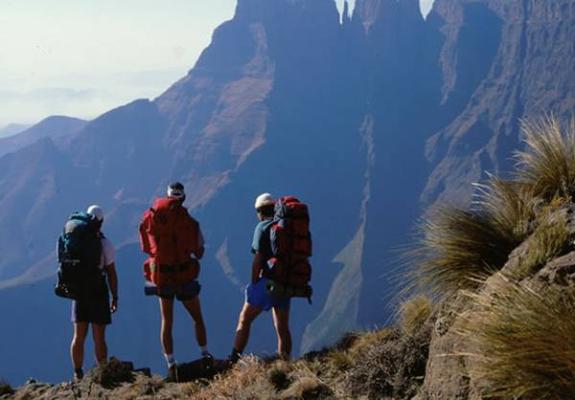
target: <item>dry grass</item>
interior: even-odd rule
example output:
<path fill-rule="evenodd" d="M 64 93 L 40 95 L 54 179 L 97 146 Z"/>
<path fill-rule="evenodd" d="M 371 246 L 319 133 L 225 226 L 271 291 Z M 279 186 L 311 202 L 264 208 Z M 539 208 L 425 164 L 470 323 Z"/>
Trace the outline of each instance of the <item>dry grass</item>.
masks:
<path fill-rule="evenodd" d="M 503 266 L 512 250 L 534 232 L 540 247 L 533 251 L 522 272 L 524 276 L 532 272 L 545 261 L 561 252 L 566 233 L 564 226 L 547 225 L 536 216 L 547 206 L 552 206 L 555 200 L 572 201 L 575 194 L 575 119 L 565 131 L 556 119 L 551 117 L 533 121 L 524 121 L 522 125 L 526 149 L 516 153 L 517 165 L 515 180 L 505 181 L 491 176 L 486 184 L 477 184 L 478 195 L 470 209 L 447 207 L 439 209 L 420 225 L 420 237 L 414 249 L 407 254 L 408 262 L 413 266 L 408 274 L 408 290 L 428 291 L 434 298 L 444 299 L 460 289 L 470 290 L 479 287 L 485 279 Z"/>
<path fill-rule="evenodd" d="M 421 330 L 421 329 L 431 316 L 433 309 L 432 301 L 426 295 L 420 295 L 406 301 L 401 304 L 399 310 L 399 326 L 404 334 L 412 336 Z"/>
<path fill-rule="evenodd" d="M 197 387 L 193 387 L 188 394 L 199 400 L 224 399 L 246 399 L 274 398 L 276 392 L 274 386 L 266 377 L 266 367 L 262 361 L 252 356 L 247 356 L 242 359 L 241 363 L 224 375 L 219 376 L 206 387 L 196 391 Z"/>
<path fill-rule="evenodd" d="M 559 209 L 554 212 L 544 213 L 540 219 L 537 228 L 530 239 L 530 243 L 518 268 L 512 272 L 511 277 L 519 281 L 536 273 L 549 261 L 563 254 L 569 249 L 572 238 L 567 226 L 567 215 Z"/>
<path fill-rule="evenodd" d="M 522 128 L 526 149 L 516 153 L 518 168 L 518 176 L 521 181 L 531 186 L 535 196 L 548 199 L 558 196 L 572 198 L 575 193 L 575 120 L 564 130 L 558 120 L 552 117 L 547 117 L 536 120 L 522 122 Z"/>
<path fill-rule="evenodd" d="M 429 351 L 430 329 L 423 328 L 414 335 L 403 335 L 398 331 L 392 331 L 385 336 L 385 340 L 380 342 L 368 342 L 363 346 L 361 354 L 349 370 L 349 375 L 346 388 L 351 398 L 358 398 L 365 395 L 369 399 L 391 398 L 396 399 L 411 399 L 419 390 L 423 381 Z"/>
<path fill-rule="evenodd" d="M 254 357 L 249 357 L 229 371 L 204 387 L 197 387 L 186 394 L 195 399 L 340 399 L 381 398 L 383 387 L 397 398 L 402 398 L 400 394 L 414 393 L 421 383 L 426 360 L 429 335 L 421 330 L 417 338 L 405 338 L 396 330 L 385 329 L 363 333 L 354 333 L 347 335 L 335 347 L 292 362 L 278 361 L 267 363 L 259 361 Z"/>
<path fill-rule="evenodd" d="M 531 226 L 536 217 L 536 208 L 540 200 L 534 195 L 530 186 L 518 181 L 506 181 L 489 174 L 489 181 L 485 184 L 478 184 L 474 185 L 478 191 L 477 198 L 474 205 L 485 212 L 491 220 L 491 223 L 501 232 L 502 236 L 506 237 L 513 242 L 520 242 L 526 238 L 531 231 Z"/>
<path fill-rule="evenodd" d="M 452 207 L 447 207 L 439 210 L 424 222 L 421 229 L 422 235 L 414 250 L 407 254 L 415 268 L 411 270 L 408 279 L 412 285 L 430 293 L 432 297 L 444 299 L 461 289 L 472 289 L 477 287 L 484 279 L 503 266 L 512 250 L 519 244 L 518 238 L 508 236 L 508 229 L 503 229 L 488 212 L 477 210 L 464 210 Z"/>
<path fill-rule="evenodd" d="M 364 332 L 356 339 L 353 346 L 348 351 L 349 357 L 355 362 L 362 360 L 367 349 L 373 347 L 380 345 L 385 342 L 394 339 L 397 334 L 393 329 L 385 328 L 382 329 Z"/>
<path fill-rule="evenodd" d="M 10 395 L 14 394 L 14 391 L 12 387 L 7 383 L 2 380 L 0 380 L 0 396 L 6 395 Z"/>
<path fill-rule="evenodd" d="M 476 361 L 471 371 L 475 379 L 483 382 L 488 396 L 500 399 L 575 399 L 575 341 L 572 336 L 575 331 L 575 319 L 572 314 L 575 307 L 575 295 L 572 291 L 553 287 L 536 291 L 526 286 L 511 281 L 501 276 L 494 295 L 471 294 L 479 309 L 467 315 L 463 331 L 477 351 L 471 355 Z"/>

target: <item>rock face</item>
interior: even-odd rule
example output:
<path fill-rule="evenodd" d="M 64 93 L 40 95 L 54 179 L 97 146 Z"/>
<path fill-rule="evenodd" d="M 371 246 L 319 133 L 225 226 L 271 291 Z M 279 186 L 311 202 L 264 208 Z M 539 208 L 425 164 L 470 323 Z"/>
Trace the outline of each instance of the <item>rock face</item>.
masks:
<path fill-rule="evenodd" d="M 181 180 L 187 187 L 189 207 L 202 224 L 209 248 L 202 266 L 202 300 L 212 347 L 225 352 L 230 346 L 235 319 L 242 301 L 241 283 L 247 280 L 251 255 L 247 249 L 256 220 L 251 206 L 258 193 L 295 194 L 310 205 L 314 243 L 314 303 L 311 307 L 294 301 L 293 324 L 294 341 L 302 352 L 334 341 L 345 331 L 386 322 L 397 287 L 394 267 L 399 248 L 409 241 L 409 232 L 426 205 L 452 198 L 469 199 L 468 183 L 479 179 L 483 170 L 496 171 L 506 167 L 510 153 L 518 144 L 518 118 L 550 111 L 565 119 L 574 106 L 573 52 L 573 3 L 563 0 L 547 5 L 537 1 L 437 0 L 426 21 L 420 15 L 417 0 L 357 0 L 353 15 L 341 19 L 332 0 L 239 0 L 234 18 L 215 30 L 212 41 L 191 71 L 155 100 L 138 100 L 113 110 L 75 130 L 61 128 L 55 133 L 0 158 L 0 303 L 17 300 L 25 310 L 40 310 L 50 326 L 63 321 L 62 303 L 52 298 L 42 302 L 19 295 L 22 285 L 36 284 L 27 292 L 47 297 L 55 267 L 53 247 L 63 222 L 70 213 L 97 201 L 106 211 L 105 233 L 121 248 L 119 270 L 127 316 L 119 315 L 117 345 L 134 352 L 156 346 L 155 304 L 142 305 L 140 268 L 143 257 L 137 250 L 136 230 L 141 214 L 172 180 Z M 250 352 L 275 348 L 271 326 L 254 328 Z M 55 344 L 45 355 L 52 360 L 67 350 L 65 340 L 53 332 Z M 6 377 L 18 380 L 27 373 L 28 362 L 21 362 Z M 61 379 L 66 363 L 62 365 L 43 379 Z M 20 340 L 19 330 L 7 328 L 5 334 L 13 341 Z M 139 362 L 161 369 L 161 358 Z M 6 318 L 18 318 L 19 311 L 5 307 Z M 188 339 L 189 331 L 179 326 L 178 337 Z M 0 349 L 8 357 L 18 347 Z M 136 330 L 137 339 L 127 333 Z"/>
<path fill-rule="evenodd" d="M 423 195 L 428 202 L 441 201 L 456 197 L 470 198 L 469 182 L 480 181 L 483 171 L 509 171 L 511 153 L 520 145 L 520 118 L 539 117 L 546 113 L 553 113 L 560 119 L 567 122 L 575 105 L 575 84 L 573 64 L 575 49 L 572 38 L 575 34 L 575 4 L 570 0 L 547 2 L 520 0 L 504 1 L 498 0 L 480 1 L 438 0 L 428 18 L 429 23 L 435 25 L 445 38 L 439 59 L 443 78 L 441 106 L 443 113 L 442 127 L 427 143 L 427 155 L 434 167 Z"/>

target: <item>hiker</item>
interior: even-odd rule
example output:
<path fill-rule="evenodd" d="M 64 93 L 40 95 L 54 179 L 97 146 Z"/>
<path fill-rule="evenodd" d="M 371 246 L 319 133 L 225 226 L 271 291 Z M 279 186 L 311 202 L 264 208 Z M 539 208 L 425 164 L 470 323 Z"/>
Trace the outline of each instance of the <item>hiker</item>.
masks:
<path fill-rule="evenodd" d="M 142 250 L 150 256 L 143 266 L 146 279 L 146 294 L 158 296 L 161 315 L 161 342 L 168 369 L 168 378 L 176 373 L 176 361 L 174 354 L 172 330 L 174 297 L 181 302 L 194 321 L 196 339 L 201 351 L 202 360 L 205 367 L 211 367 L 214 359 L 208 350 L 206 330 L 202 315 L 199 296 L 201 286 L 197 280 L 199 272 L 199 262 L 204 252 L 204 239 L 198 222 L 190 216 L 183 204 L 186 198 L 183 185 L 178 182 L 168 185 L 167 197 L 155 199 L 151 209 L 145 211 L 139 230 Z"/>
<path fill-rule="evenodd" d="M 274 297 L 269 294 L 265 286 L 268 282 L 267 271 L 267 261 L 273 257 L 269 232 L 273 220 L 275 201 L 270 193 L 263 193 L 257 197 L 254 205 L 259 221 L 254 232 L 252 246 L 253 258 L 251 272 L 251 282 L 245 289 L 245 301 L 238 320 L 234 344 L 229 360 L 233 363 L 238 361 L 249 340 L 251 324 L 262 311 L 272 310 L 273 321 L 278 340 L 278 345 L 277 349 L 279 356 L 285 359 L 289 359 L 292 348 L 291 335 L 289 325 L 290 297 Z"/>
<path fill-rule="evenodd" d="M 91 205 L 86 212 L 90 219 L 89 223 L 99 242 L 96 248 L 98 251 L 94 253 L 97 258 L 93 264 L 98 267 L 96 273 L 88 275 L 81 284 L 81 288 L 72 304 L 72 321 L 74 325 L 74 332 L 70 347 L 70 351 L 74 372 L 74 380 L 81 380 L 83 376 L 84 345 L 88 330 L 91 323 L 95 350 L 95 356 L 99 366 L 107 362 L 107 347 L 105 337 L 106 326 L 111 324 L 111 313 L 115 313 L 118 308 L 118 282 L 115 265 L 115 250 L 111 242 L 101 233 L 101 227 L 104 220 L 104 213 L 98 205 Z M 112 295 L 112 301 L 110 305 L 109 290 Z M 88 271 L 87 265 L 80 265 Z M 74 221 L 74 214 L 69 221 Z"/>

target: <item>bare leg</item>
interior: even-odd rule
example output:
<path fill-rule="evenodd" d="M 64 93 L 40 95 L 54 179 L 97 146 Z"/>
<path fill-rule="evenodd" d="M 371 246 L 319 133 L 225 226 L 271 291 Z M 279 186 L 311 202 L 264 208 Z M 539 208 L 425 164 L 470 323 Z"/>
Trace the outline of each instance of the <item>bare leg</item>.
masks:
<path fill-rule="evenodd" d="M 235 338 L 234 345 L 234 349 L 240 353 L 244 350 L 248 342 L 249 338 L 251 325 L 257 316 L 261 313 L 261 309 L 247 303 L 245 303 L 239 317 Z"/>
<path fill-rule="evenodd" d="M 108 354 L 106 341 L 105 336 L 106 325 L 102 324 L 92 324 L 92 331 L 94 343 L 95 350 L 95 354 L 97 362 L 100 365 L 104 364 L 107 360 L 107 354 Z"/>
<path fill-rule="evenodd" d="M 167 354 L 173 354 L 173 340 L 172 336 L 173 316 L 173 299 L 165 299 L 160 297 L 159 299 L 161 314 L 161 341 L 164 353 Z"/>
<path fill-rule="evenodd" d="M 278 340 L 278 354 L 284 358 L 289 359 L 291 353 L 292 347 L 291 335 L 289 327 L 289 308 L 285 309 L 281 309 L 274 307 L 272 311 L 274 324 Z"/>
<path fill-rule="evenodd" d="M 206 330 L 202 315 L 200 302 L 199 297 L 200 296 L 196 296 L 192 299 L 183 301 L 184 306 L 194 321 L 196 338 L 198 346 L 202 347 L 207 345 L 207 339 Z"/>
<path fill-rule="evenodd" d="M 74 333 L 70 348 L 70 352 L 73 365 L 74 369 L 81 369 L 83 364 L 84 356 L 84 346 L 85 340 L 89 326 L 89 323 L 85 322 L 78 322 L 74 324 Z"/>

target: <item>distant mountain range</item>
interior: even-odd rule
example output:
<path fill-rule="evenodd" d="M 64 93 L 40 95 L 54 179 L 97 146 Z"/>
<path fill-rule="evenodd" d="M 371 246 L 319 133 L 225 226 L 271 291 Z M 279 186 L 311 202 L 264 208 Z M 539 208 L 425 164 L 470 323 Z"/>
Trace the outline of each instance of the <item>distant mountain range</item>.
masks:
<path fill-rule="evenodd" d="M 250 260 L 249 245 L 256 220 L 252 207 L 255 196 L 262 192 L 297 195 L 310 205 L 314 240 L 314 305 L 293 301 L 293 336 L 301 352 L 335 341 L 345 331 L 383 324 L 391 317 L 400 272 L 397 261 L 420 214 L 437 201 L 470 201 L 471 182 L 481 180 L 483 172 L 507 170 L 513 150 L 520 146 L 519 118 L 552 112 L 565 122 L 574 110 L 575 4 L 572 0 L 545 2 L 518 0 L 437 0 L 426 20 L 421 17 L 418 0 L 357 0 L 353 14 L 340 17 L 333 0 L 239 0 L 234 18 L 222 24 L 192 70 L 154 101 L 137 100 L 89 121 L 58 118 L 56 131 L 46 128 L 48 120 L 14 137 L 17 148 L 0 139 L 0 276 L 0 309 L 11 324 L 2 327 L 0 351 L 11 364 L 0 364 L 0 377 L 20 381 L 32 372 L 41 379 L 61 380 L 67 376 L 68 306 L 50 292 L 56 266 L 53 251 L 57 236 L 68 213 L 99 202 L 106 212 L 105 232 L 120 249 L 121 309 L 110 331 L 112 352 L 161 369 L 156 303 L 142 296 L 141 255 L 137 249 L 136 229 L 141 214 L 172 180 L 181 180 L 187 187 L 189 208 L 202 224 L 208 247 L 202 270 L 202 299 L 212 348 L 219 357 L 228 353 L 242 299 L 241 284 L 248 280 Z M 254 329 L 249 351 L 272 351 L 275 341 L 269 321 L 261 321 Z M 177 320 L 177 351 L 192 356 L 190 323 Z"/>
<path fill-rule="evenodd" d="M 31 126 L 32 125 L 20 124 L 8 124 L 0 129 L 0 138 L 6 137 L 17 134 L 24 131 L 25 130 Z"/>
<path fill-rule="evenodd" d="M 64 141 L 82 129 L 88 122 L 80 119 L 61 116 L 51 116 L 30 127 L 23 125 L 9 125 L 1 131 L 11 127 L 15 127 L 15 134 L 5 137 L 0 134 L 0 157 L 23 148 L 34 143 L 40 139 L 44 138 L 48 138 L 57 143 Z"/>

